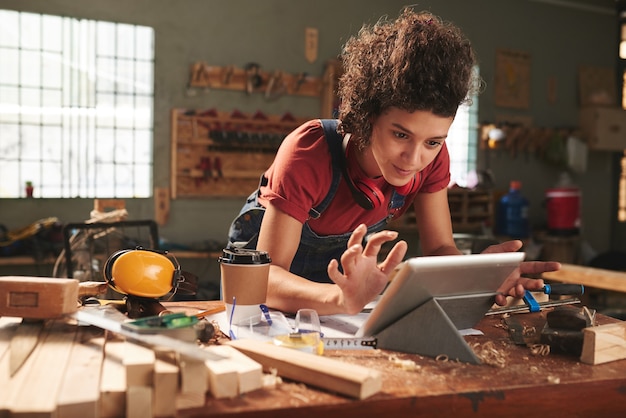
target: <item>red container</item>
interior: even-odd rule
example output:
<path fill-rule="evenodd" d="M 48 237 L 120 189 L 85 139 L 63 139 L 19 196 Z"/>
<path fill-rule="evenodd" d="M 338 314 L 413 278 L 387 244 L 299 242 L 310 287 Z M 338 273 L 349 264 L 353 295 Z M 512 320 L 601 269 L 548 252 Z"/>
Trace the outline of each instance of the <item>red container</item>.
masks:
<path fill-rule="evenodd" d="M 581 194 L 579 188 L 555 188 L 546 190 L 547 225 L 549 233 L 557 235 L 571 235 L 578 234 L 580 227 L 580 206 Z"/>

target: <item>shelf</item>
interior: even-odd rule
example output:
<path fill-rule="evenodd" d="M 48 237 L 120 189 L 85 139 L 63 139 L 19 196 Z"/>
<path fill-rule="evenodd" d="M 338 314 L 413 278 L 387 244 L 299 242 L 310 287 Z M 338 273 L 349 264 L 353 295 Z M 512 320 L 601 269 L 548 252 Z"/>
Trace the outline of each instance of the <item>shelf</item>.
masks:
<path fill-rule="evenodd" d="M 250 115 L 236 110 L 229 113 L 213 109 L 203 110 L 172 109 L 171 154 L 171 198 L 189 197 L 248 196 L 258 185 L 260 176 L 272 163 L 276 152 L 285 136 L 307 120 L 303 118 L 297 118 L 288 113 L 281 115 L 268 115 L 258 112 Z"/>

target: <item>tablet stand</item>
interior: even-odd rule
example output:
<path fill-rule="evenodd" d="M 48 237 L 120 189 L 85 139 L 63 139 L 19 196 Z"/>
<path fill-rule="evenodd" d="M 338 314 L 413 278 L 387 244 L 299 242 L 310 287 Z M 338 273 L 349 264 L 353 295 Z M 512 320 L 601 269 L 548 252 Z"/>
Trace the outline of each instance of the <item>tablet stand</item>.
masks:
<path fill-rule="evenodd" d="M 461 335 L 458 330 L 470 328 L 476 325 L 475 321 L 468 322 L 468 318 L 475 318 L 486 313 L 493 306 L 495 293 L 482 293 L 440 297 L 434 297 L 398 319 L 376 335 L 378 348 L 434 357 L 445 354 L 449 359 L 476 364 L 481 364 L 480 360 Z"/>

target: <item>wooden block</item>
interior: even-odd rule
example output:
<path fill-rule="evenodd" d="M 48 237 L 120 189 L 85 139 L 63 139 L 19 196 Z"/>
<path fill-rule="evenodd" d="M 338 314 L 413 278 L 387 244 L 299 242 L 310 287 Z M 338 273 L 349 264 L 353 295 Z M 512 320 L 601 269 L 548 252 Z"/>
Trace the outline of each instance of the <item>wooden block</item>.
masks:
<path fill-rule="evenodd" d="M 57 400 L 59 388 L 63 380 L 65 371 L 76 335 L 76 327 L 60 320 L 50 322 L 41 335 L 39 344 L 28 360 L 31 364 L 24 376 L 24 382 L 20 384 L 21 388 L 10 401 L 11 416 L 17 417 L 21 416 L 56 417 Z M 23 372 L 20 368 L 15 376 Z"/>
<path fill-rule="evenodd" d="M 176 415 L 176 395 L 178 391 L 179 367 L 157 356 L 154 366 L 153 389 L 153 415 L 156 417 L 171 417 Z M 204 397 L 203 402 L 204 405 Z"/>
<path fill-rule="evenodd" d="M 100 395 L 101 370 L 103 359 L 103 349 L 105 342 L 104 338 L 99 332 L 97 337 L 91 338 L 90 333 L 94 331 L 79 326 L 76 342 L 71 349 L 70 357 L 59 392 L 57 402 L 57 412 L 59 417 L 70 418 L 97 418 Z"/>
<path fill-rule="evenodd" d="M 583 331 L 583 346 L 580 359 L 583 363 L 595 365 L 623 359 L 626 359 L 626 322 L 621 322 L 585 328 Z"/>
<path fill-rule="evenodd" d="M 0 278 L 0 316 L 42 319 L 56 318 L 66 314 L 76 312 L 78 308 L 78 280 L 72 279 L 17 276 L 5 276 Z"/>
<path fill-rule="evenodd" d="M 208 382 L 209 390 L 212 396 L 217 399 L 228 398 L 235 398 L 239 393 L 239 370 L 237 364 L 230 359 L 222 359 L 224 360 L 212 361 L 207 361 L 204 363 L 208 372 Z"/>
<path fill-rule="evenodd" d="M 126 384 L 128 387 L 133 386 L 152 386 L 153 382 L 153 378 L 155 358 L 155 354 L 153 350 L 144 346 L 139 345 L 129 341 L 125 341 L 124 353 L 122 362 L 126 370 Z"/>
<path fill-rule="evenodd" d="M 103 418 L 114 418 L 124 416 L 126 409 L 126 371 L 122 361 L 125 342 L 117 340 L 107 340 L 105 343 L 100 383 L 100 395 L 99 416 Z"/>
<path fill-rule="evenodd" d="M 181 355 L 179 359 L 180 379 L 181 385 L 180 389 L 182 393 L 206 393 L 208 389 L 207 371 L 202 360 L 197 359 Z"/>
<path fill-rule="evenodd" d="M 132 386 L 127 389 L 126 410 L 125 418 L 144 418 L 153 416 L 152 408 L 153 392 L 152 387 L 148 386 Z"/>
<path fill-rule="evenodd" d="M 276 369 L 279 376 L 320 388 L 335 392 L 355 398 L 364 399 L 380 391 L 382 387 L 382 376 L 379 371 L 329 358 L 306 353 L 293 349 L 261 343 L 251 340 L 234 340 L 227 343 L 263 365 L 265 370 Z"/>
<path fill-rule="evenodd" d="M 220 360 L 219 363 L 230 362 L 237 372 L 238 380 L 238 385 L 237 392 L 241 394 L 253 391 L 262 388 L 263 384 L 263 369 L 261 364 L 232 347 L 226 346 L 208 346 L 206 349 L 224 357 L 228 357 L 228 359 Z M 209 370 L 214 369 L 211 361 L 204 362 Z M 222 364 L 222 370 L 226 367 Z M 216 384 L 220 384 L 219 380 Z"/>

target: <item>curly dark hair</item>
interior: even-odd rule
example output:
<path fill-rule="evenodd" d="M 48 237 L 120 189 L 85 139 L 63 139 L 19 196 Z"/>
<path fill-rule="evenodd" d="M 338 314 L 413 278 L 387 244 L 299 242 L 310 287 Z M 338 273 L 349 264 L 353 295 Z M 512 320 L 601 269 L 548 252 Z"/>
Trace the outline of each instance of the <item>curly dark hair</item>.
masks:
<path fill-rule="evenodd" d="M 358 139 L 360 148 L 368 144 L 372 129 L 372 121 L 388 108 L 397 107 L 407 111 L 426 110 L 443 117 L 453 117 L 461 104 L 469 103 L 471 94 L 479 92 L 483 82 L 475 71 L 476 57 L 470 42 L 457 27 L 427 12 L 417 13 L 407 8 L 393 21 L 382 19 L 372 26 L 363 26 L 357 35 L 348 40 L 342 52 L 343 73 L 339 81 L 338 93 L 340 101 L 339 116 L 342 132 L 351 133 Z"/>

